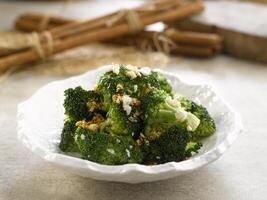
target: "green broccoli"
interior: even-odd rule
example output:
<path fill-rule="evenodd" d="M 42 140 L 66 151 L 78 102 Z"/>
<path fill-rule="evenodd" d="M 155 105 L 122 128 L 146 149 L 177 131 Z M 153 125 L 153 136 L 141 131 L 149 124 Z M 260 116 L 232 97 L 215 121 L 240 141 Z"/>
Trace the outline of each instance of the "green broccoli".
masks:
<path fill-rule="evenodd" d="M 117 165 L 129 163 L 160 164 L 172 161 L 181 161 L 189 158 L 199 151 L 202 145 L 199 141 L 203 138 L 214 134 L 216 128 L 214 121 L 209 114 L 206 108 L 193 102 L 183 96 L 179 96 L 172 93 L 172 89 L 166 78 L 156 71 L 152 71 L 148 68 L 139 68 L 129 65 L 116 66 L 111 70 L 102 75 L 95 89 L 87 91 L 80 87 L 72 88 L 66 90 L 64 104 L 65 112 L 67 119 L 65 120 L 60 142 L 59 147 L 63 152 L 79 152 L 82 158 L 102 164 L 111 165 Z"/>
<path fill-rule="evenodd" d="M 102 164 L 111 165 L 117 165 L 129 163 L 141 163 L 143 158 L 142 153 L 139 147 L 137 146 L 132 138 L 127 136 L 119 136 L 111 135 L 103 133 L 96 133 L 91 131 L 87 129 L 78 128 L 75 133 L 75 140 L 80 150 L 82 159 L 85 159 Z"/>
<path fill-rule="evenodd" d="M 184 127 L 180 126 L 176 125 L 178 126 L 173 126 L 169 128 L 165 131 L 156 139 L 149 141 L 149 143 L 142 145 L 142 149 L 144 156 L 143 162 L 146 164 L 160 164 L 173 161 L 177 161 L 178 162 L 184 160 L 190 154 L 186 151 L 186 147 L 190 140 L 190 133 Z"/>
<path fill-rule="evenodd" d="M 183 108 L 187 111 L 192 113 L 197 117 L 200 119 L 200 123 L 196 130 L 192 132 L 194 139 L 197 140 L 207 137 L 214 134 L 216 130 L 215 122 L 209 114 L 206 108 L 200 105 L 198 105 L 194 102 L 185 98 L 186 97 L 180 97 L 180 101 Z"/>
<path fill-rule="evenodd" d="M 75 123 L 77 123 L 73 120 L 69 118 L 67 118 L 66 120 L 65 118 L 64 126 L 61 135 L 61 140 L 59 146 L 60 149 L 64 152 L 77 152 L 79 151 L 77 146 L 74 140 L 74 136 L 76 128 Z"/>
<path fill-rule="evenodd" d="M 172 94 L 172 88 L 168 82 L 166 78 L 159 73 L 154 71 L 152 71 L 150 75 L 148 77 L 147 83 L 151 85 L 152 87 L 163 90 L 168 93 L 171 94 Z"/>
<path fill-rule="evenodd" d="M 120 104 L 119 106 L 117 103 L 112 103 L 107 114 L 107 119 L 102 123 L 100 128 L 102 133 L 108 133 L 112 135 L 127 135 L 132 136 L 137 133 L 138 127 L 138 121 L 131 121 L 128 119 L 136 119 L 131 116 L 132 115 L 127 116 L 127 115 Z"/>
<path fill-rule="evenodd" d="M 84 120 L 82 119 L 90 120 L 93 116 L 93 111 L 98 110 L 100 110 L 101 104 L 100 97 L 96 92 L 92 91 L 87 91 L 83 89 L 83 88 L 79 86 L 79 87 L 67 89 L 64 93 L 65 97 L 64 103 L 65 113 L 67 115 L 71 118 L 75 120 Z"/>
<path fill-rule="evenodd" d="M 186 158 L 190 158 L 193 154 L 198 153 L 199 149 L 202 147 L 202 143 L 198 142 L 195 142 L 191 141 L 187 143 L 185 150 L 185 156 Z M 191 137 L 192 139 L 192 134 Z"/>
<path fill-rule="evenodd" d="M 189 130 L 195 130 L 199 123 L 199 119 L 194 115 L 185 111 L 186 110 L 182 109 L 179 101 L 171 96 L 164 91 L 155 89 L 143 96 L 142 101 L 142 108 L 144 112 L 144 133 L 148 138 L 149 140 L 154 139 L 161 135 L 164 131 L 170 127 L 175 125 L 179 125 L 185 127 Z"/>
<path fill-rule="evenodd" d="M 150 72 L 142 75 L 142 70 L 131 66 L 124 66 L 122 65 L 115 70 L 107 72 L 101 76 L 96 89 L 99 93 L 103 95 L 104 99 L 104 108 L 107 112 L 112 101 L 112 97 L 115 95 L 130 95 L 130 96 L 138 99 L 146 93 L 154 88 L 162 89 L 168 93 L 171 93 L 172 88 L 168 82 L 163 76 L 156 72 Z"/>

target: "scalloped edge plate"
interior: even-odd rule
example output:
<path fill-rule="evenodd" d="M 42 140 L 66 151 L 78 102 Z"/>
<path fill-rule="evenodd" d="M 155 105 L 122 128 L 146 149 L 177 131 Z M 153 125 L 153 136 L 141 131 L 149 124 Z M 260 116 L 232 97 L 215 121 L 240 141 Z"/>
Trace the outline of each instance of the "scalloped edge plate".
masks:
<path fill-rule="evenodd" d="M 148 166 L 137 164 L 128 164 L 116 166 L 111 166 L 103 165 L 75 157 L 65 154 L 58 149 L 58 145 L 63 124 L 64 115 L 63 100 L 64 100 L 63 91 L 68 88 L 80 85 L 87 89 L 92 88 L 98 79 L 105 71 L 110 70 L 110 66 L 104 66 L 94 70 L 90 71 L 82 75 L 58 81 L 51 82 L 37 91 L 33 96 L 18 105 L 18 138 L 28 149 L 45 160 L 56 165 L 66 169 L 71 172 L 82 176 L 100 180 L 120 182 L 133 183 L 148 182 L 166 179 L 190 172 L 206 165 L 218 159 L 231 145 L 238 135 L 242 133 L 243 128 L 240 116 L 220 97 L 216 93 L 212 87 L 205 85 L 191 85 L 180 80 L 176 75 L 157 69 L 157 71 L 161 73 L 169 79 L 174 90 L 206 106 L 211 115 L 215 120 L 217 128 L 216 134 L 203 141 L 203 147 L 200 152 L 188 160 L 180 162 L 171 162 L 159 165 L 152 166 Z"/>

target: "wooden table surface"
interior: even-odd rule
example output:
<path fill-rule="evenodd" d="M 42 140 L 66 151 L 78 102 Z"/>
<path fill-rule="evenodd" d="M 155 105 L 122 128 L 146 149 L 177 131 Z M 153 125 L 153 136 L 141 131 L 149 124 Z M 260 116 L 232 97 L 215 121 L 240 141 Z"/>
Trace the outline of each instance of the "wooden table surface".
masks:
<path fill-rule="evenodd" d="M 16 132 L 16 122 L 17 104 L 30 96 L 40 87 L 54 80 L 65 78 L 54 75 L 45 75 L 31 71 L 16 73 L 0 85 L 0 127 L 1 131 L 0 148 L 0 199 L 7 200 L 12 199 L 63 199 L 114 199 L 118 200 L 133 199 L 182 199 L 195 200 L 199 199 L 208 200 L 267 200 L 267 66 L 241 61 L 224 56 L 218 56 L 217 58 L 206 60 L 172 58 L 166 69 L 179 75 L 182 79 L 192 82 L 204 82 L 212 85 L 218 89 L 219 94 L 223 97 L 241 114 L 245 128 L 244 134 L 240 136 L 230 149 L 217 161 L 195 172 L 168 180 L 151 183 L 132 185 L 117 183 L 100 182 L 68 173 L 45 162 L 31 153 L 18 142 Z M 27 10 L 43 10 L 57 12 L 62 8 L 62 3 L 45 3 L 29 1 L 24 4 L 13 1 L 0 1 L 0 26 L 2 30 L 9 29 L 11 22 L 17 14 Z M 113 9 L 121 3 L 125 5 L 126 1 L 106 1 L 110 6 L 103 7 L 105 1 L 91 2 L 84 1 L 74 3 L 72 8 L 65 9 L 63 14 L 72 17 L 78 17 L 96 14 Z"/>

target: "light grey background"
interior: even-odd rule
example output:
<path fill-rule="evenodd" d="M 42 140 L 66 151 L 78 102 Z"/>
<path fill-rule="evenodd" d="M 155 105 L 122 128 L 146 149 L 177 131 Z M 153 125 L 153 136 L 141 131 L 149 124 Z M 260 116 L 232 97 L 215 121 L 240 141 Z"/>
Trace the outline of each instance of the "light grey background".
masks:
<path fill-rule="evenodd" d="M 17 73 L 0 85 L 0 195 L 0 199 L 74 199 L 177 199 L 230 200 L 235 199 L 246 200 L 267 199 L 267 94 L 267 66 L 245 62 L 222 56 L 213 59 L 205 60 L 172 58 L 167 70 L 176 73 L 186 81 L 204 82 L 214 85 L 222 96 L 242 115 L 245 128 L 244 134 L 240 136 L 230 149 L 217 161 L 195 172 L 168 180 L 151 183 L 146 183 L 134 185 L 115 183 L 100 182 L 70 174 L 49 164 L 32 154 L 17 141 L 16 128 L 16 105 L 30 96 L 40 87 L 53 80 L 61 79 L 65 77 L 43 75 L 39 73 L 29 71 Z M 27 10 L 46 10 L 55 14 L 63 7 L 62 3 L 35 3 L 27 1 L 24 5 L 10 1 L 0 1 L 0 26 L 3 30 L 9 28 L 12 21 L 17 14 Z M 131 1 L 110 1 L 88 2 L 73 3 L 72 8 L 68 6 L 62 12 L 65 16 L 78 17 L 93 16 L 115 8 L 120 3 L 127 4 Z M 104 7 L 104 2 L 108 4 Z"/>

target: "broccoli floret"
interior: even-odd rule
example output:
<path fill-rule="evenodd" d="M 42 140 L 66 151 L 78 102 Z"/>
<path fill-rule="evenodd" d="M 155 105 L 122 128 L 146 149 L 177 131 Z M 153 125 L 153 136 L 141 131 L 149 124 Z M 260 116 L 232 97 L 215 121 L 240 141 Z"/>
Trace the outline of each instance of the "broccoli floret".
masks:
<path fill-rule="evenodd" d="M 65 152 L 79 152 L 82 158 L 102 164 L 111 165 L 117 165 L 129 163 L 160 164 L 172 161 L 181 161 L 187 159 L 197 153 L 202 145 L 199 141 L 203 138 L 212 135 L 216 129 L 214 121 L 209 114 L 206 108 L 191 101 L 182 96 L 172 93 L 172 89 L 166 78 L 156 71 L 152 71 L 148 68 L 139 68 L 129 65 L 120 65 L 102 75 L 95 89 L 90 91 L 85 90 L 80 87 L 72 88 L 65 91 L 65 98 L 64 103 L 65 113 L 68 117 L 65 121 L 61 137 L 60 149 Z"/>
<path fill-rule="evenodd" d="M 172 88 L 168 82 L 166 78 L 159 73 L 154 71 L 153 70 L 148 78 L 148 81 L 147 81 L 151 86 L 156 88 L 159 89 L 163 90 L 168 93 L 171 94 L 172 92 Z"/>
<path fill-rule="evenodd" d="M 188 158 L 192 156 L 193 154 L 198 153 L 199 149 L 202 147 L 202 143 L 198 142 L 195 142 L 191 141 L 187 143 L 185 150 L 185 157 Z"/>
<path fill-rule="evenodd" d="M 61 140 L 59 146 L 60 149 L 64 152 L 77 152 L 79 151 L 77 146 L 74 140 L 74 136 L 76 128 L 75 124 L 76 122 L 74 120 L 67 118 L 64 123 L 64 125 L 61 136 Z"/>
<path fill-rule="evenodd" d="M 189 130 L 195 130 L 199 124 L 199 120 L 196 116 L 191 113 L 189 113 L 182 109 L 179 100 L 174 98 L 164 91 L 155 89 L 145 95 L 142 99 L 142 108 L 144 112 L 144 122 L 145 126 L 144 129 L 144 133 L 148 138 L 149 140 L 154 139 L 161 135 L 164 131 L 170 127 L 175 125 L 179 125 L 185 127 Z"/>
<path fill-rule="evenodd" d="M 88 129 L 97 133 L 99 133 L 100 132 L 101 124 L 104 123 L 105 119 L 101 114 L 95 114 L 95 115 L 90 121 L 86 121 L 84 120 L 78 121 L 76 122 L 76 126 L 79 127 L 86 129 Z"/>
<path fill-rule="evenodd" d="M 128 135 L 132 136 L 137 132 L 138 128 L 138 121 L 131 122 L 129 119 L 131 119 L 132 116 L 127 116 L 127 115 L 120 104 L 119 106 L 117 103 L 112 103 L 107 114 L 107 119 L 102 123 L 100 128 L 102 133 L 108 133 L 112 135 Z"/>
<path fill-rule="evenodd" d="M 176 125 L 178 126 L 173 126 L 168 129 L 164 132 L 156 139 L 149 141 L 149 143 L 145 144 L 142 146 L 142 150 L 144 155 L 144 160 L 142 161 L 146 164 L 160 164 L 173 161 L 180 161 L 184 160 L 189 153 L 186 152 L 186 147 L 187 145 L 190 141 L 190 133 L 184 127 L 180 126 Z"/>
<path fill-rule="evenodd" d="M 157 72 L 151 72 L 144 75 L 141 70 L 132 66 L 129 67 L 121 65 L 116 71 L 110 71 L 101 76 L 96 89 L 99 93 L 103 95 L 104 99 L 104 108 L 107 112 L 112 101 L 113 95 L 129 95 L 136 98 L 140 98 L 146 93 L 155 88 L 161 89 L 167 92 L 167 93 L 171 93 L 172 89 L 166 78 L 161 75 Z"/>
<path fill-rule="evenodd" d="M 102 164 L 109 165 L 117 165 L 129 163 L 141 163 L 143 158 L 142 153 L 139 147 L 135 143 L 131 137 L 123 136 L 119 136 L 111 135 L 103 133 L 96 133 L 91 131 L 87 129 L 78 128 L 75 133 L 75 140 L 80 150 L 82 159 L 85 159 Z"/>
<path fill-rule="evenodd" d="M 123 76 L 119 76 L 111 71 L 110 72 L 106 72 L 105 74 L 101 76 L 96 89 L 99 93 L 103 95 L 103 107 L 105 111 L 108 111 L 109 109 L 110 104 L 112 103 L 112 97 L 113 95 L 118 93 L 122 91 L 118 90 L 117 89 L 117 85 L 121 85 L 123 87 L 120 87 L 125 89 L 122 84 L 125 82 L 125 77 Z"/>
<path fill-rule="evenodd" d="M 175 116 L 177 109 L 173 107 L 166 102 L 166 98 L 170 96 L 164 91 L 162 90 L 153 90 L 148 93 L 142 98 L 142 109 L 144 112 L 144 125 L 145 123 L 144 132 L 145 136 L 147 136 L 149 140 L 150 139 L 154 139 L 160 136 L 165 130 L 171 126 L 176 124 L 177 120 Z"/>
<path fill-rule="evenodd" d="M 199 105 L 192 101 L 187 99 L 184 97 L 180 97 L 180 101 L 183 108 L 187 111 L 192 113 L 197 117 L 200 119 L 200 123 L 198 127 L 195 131 L 192 132 L 192 134 L 195 140 L 198 140 L 212 135 L 215 133 L 216 129 L 215 123 L 211 116 L 209 114 L 206 108 L 200 105 Z"/>
<path fill-rule="evenodd" d="M 83 88 L 79 86 L 79 87 L 67 89 L 64 93 L 65 97 L 64 103 L 65 113 L 67 115 L 71 118 L 75 120 L 84 120 L 82 119 L 90 120 L 93 116 L 93 111 L 98 110 L 100 110 L 101 104 L 100 97 L 96 92 L 92 91 L 87 91 L 83 89 Z"/>

